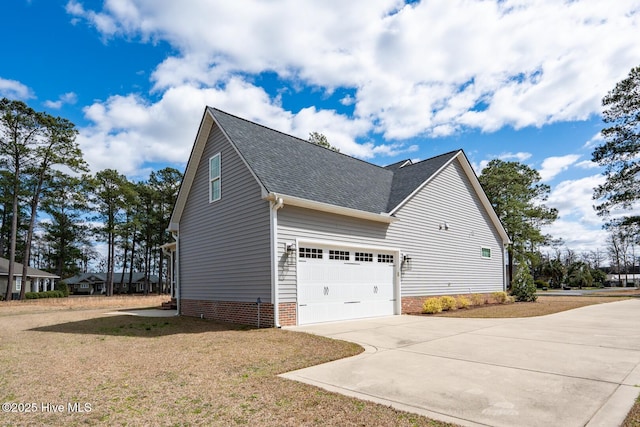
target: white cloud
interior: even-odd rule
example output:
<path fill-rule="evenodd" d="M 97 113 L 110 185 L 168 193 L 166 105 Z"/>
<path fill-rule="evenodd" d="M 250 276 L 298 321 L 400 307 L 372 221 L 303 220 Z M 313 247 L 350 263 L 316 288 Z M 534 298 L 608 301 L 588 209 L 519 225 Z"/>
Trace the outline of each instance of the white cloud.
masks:
<path fill-rule="evenodd" d="M 593 149 L 596 145 L 600 145 L 604 140 L 603 135 L 599 132 L 596 134 L 589 140 L 584 144 L 583 148 L 589 149 Z"/>
<path fill-rule="evenodd" d="M 31 89 L 25 85 L 18 81 L 14 80 L 4 79 L 0 77 L 0 97 L 5 97 L 11 99 L 23 100 L 23 101 L 34 97 Z"/>
<path fill-rule="evenodd" d="M 604 177 L 601 175 L 594 175 L 578 179 L 563 181 L 554 187 L 546 203 L 549 206 L 558 209 L 560 217 L 574 216 L 581 222 L 593 226 L 598 226 L 603 224 L 602 218 L 598 217 L 592 206 L 596 203 L 593 199 L 593 189 L 604 182 Z"/>
<path fill-rule="evenodd" d="M 81 129 L 78 141 L 88 162 L 94 171 L 110 168 L 114 168 L 132 177 L 146 177 L 148 170 L 139 171 L 145 163 L 166 162 L 179 166 L 184 165 L 188 158 L 205 106 L 215 106 L 228 112 L 305 139 L 314 131 L 324 133 L 330 142 L 344 153 L 362 158 L 371 158 L 377 154 L 392 156 L 402 152 L 412 152 L 418 148 L 414 145 L 394 144 L 377 146 L 372 143 L 359 144 L 356 140 L 366 135 L 372 128 L 366 120 L 348 118 L 333 111 L 305 108 L 294 114 L 283 110 L 264 90 L 238 78 L 231 78 L 222 88 L 196 88 L 186 85 L 168 89 L 157 103 L 150 103 L 137 95 L 113 96 L 103 102 L 96 102 L 84 109 L 85 116 L 92 124 Z"/>
<path fill-rule="evenodd" d="M 55 101 L 48 100 L 43 103 L 46 107 L 53 109 L 59 109 L 65 104 L 75 104 L 77 101 L 77 96 L 74 92 L 69 92 L 62 95 Z"/>
<path fill-rule="evenodd" d="M 542 233 L 549 234 L 555 238 L 562 238 L 563 246 L 572 250 L 579 254 L 585 252 L 600 250 L 601 254 L 606 248 L 606 241 L 609 233 L 601 227 L 597 227 L 587 226 L 581 222 L 569 220 L 559 219 L 551 225 L 542 227 Z"/>
<path fill-rule="evenodd" d="M 519 152 L 515 153 L 507 152 L 506 153 L 502 153 L 496 157 L 499 159 L 505 161 L 512 161 L 523 162 L 530 158 L 533 154 L 526 152 Z"/>
<path fill-rule="evenodd" d="M 288 0 L 278 2 L 193 0 L 187 8 L 179 2 L 147 0 L 107 0 L 101 11 L 87 10 L 80 0 L 70 0 L 66 10 L 75 17 L 89 21 L 106 37 L 139 38 L 144 41 L 167 41 L 179 52 L 159 65 L 152 76 L 157 92 L 180 86 L 216 87 L 238 73 L 248 76 L 271 70 L 284 80 L 315 86 L 330 94 L 336 86 L 354 89 L 354 95 L 342 101 L 354 104 L 356 117 L 369 121 L 388 139 L 403 139 L 419 135 L 444 136 L 470 127 L 489 132 L 508 125 L 518 128 L 569 120 L 582 120 L 600 112 L 600 100 L 638 61 L 640 46 L 631 35 L 638 33 L 640 5 L 637 0 L 620 0 L 604 4 L 599 0 L 560 2 L 553 0 L 484 1 L 476 0 L 433 0 L 410 5 L 398 0 L 304 2 Z"/>
<path fill-rule="evenodd" d="M 584 169 L 596 169 L 601 167 L 596 163 L 589 160 L 585 160 L 575 164 L 575 166 Z"/>
<path fill-rule="evenodd" d="M 487 166 L 489 162 L 495 158 L 506 162 L 510 161 L 514 161 L 522 163 L 531 158 L 532 154 L 527 152 L 519 152 L 515 153 L 509 152 L 504 152 L 498 155 L 490 155 L 488 159 L 481 160 L 480 162 L 471 162 L 473 168 L 477 175 L 480 175 L 483 169 Z"/>
<path fill-rule="evenodd" d="M 607 234 L 602 228 L 604 221 L 596 213 L 593 207 L 595 203 L 593 199 L 593 188 L 605 181 L 601 175 L 594 175 L 579 179 L 563 181 L 554 187 L 546 203 L 547 206 L 558 209 L 559 217 L 552 225 L 543 227 L 543 232 L 551 234 L 555 238 L 562 238 L 566 247 L 579 252 L 605 248 Z"/>
<path fill-rule="evenodd" d="M 555 156 L 549 157 L 543 160 L 540 171 L 539 171 L 541 178 L 542 182 L 548 181 L 552 179 L 562 172 L 566 170 L 578 160 L 582 156 L 575 154 L 570 154 L 563 156 Z"/>

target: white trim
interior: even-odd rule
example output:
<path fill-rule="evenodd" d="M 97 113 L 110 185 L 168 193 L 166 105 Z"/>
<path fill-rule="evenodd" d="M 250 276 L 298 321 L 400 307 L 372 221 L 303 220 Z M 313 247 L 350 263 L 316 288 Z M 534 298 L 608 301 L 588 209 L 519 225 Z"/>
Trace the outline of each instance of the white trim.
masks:
<path fill-rule="evenodd" d="M 454 159 L 459 159 L 461 165 L 463 169 L 474 189 L 479 199 L 492 221 L 505 244 L 512 243 L 506 232 L 501 222 L 482 187 L 466 156 L 462 150 L 458 150 L 458 152 L 453 156 L 440 168 L 392 210 L 388 215 L 393 215 L 409 201 L 413 197 L 446 168 L 452 163 Z"/>
<path fill-rule="evenodd" d="M 295 256 L 296 260 L 296 299 L 295 303 L 296 309 L 296 325 L 300 325 L 299 321 L 298 302 L 298 274 L 299 270 L 298 259 L 299 261 L 298 251 L 301 245 L 310 245 L 324 247 L 339 247 L 351 249 L 363 249 L 380 252 L 392 252 L 394 256 L 394 279 L 393 283 L 394 291 L 394 315 L 398 315 L 402 313 L 401 286 L 401 261 L 402 253 L 400 249 L 393 247 L 357 244 L 341 241 L 301 238 L 296 238 L 296 252 Z"/>
<path fill-rule="evenodd" d="M 271 273 L 271 301 L 273 305 L 274 315 L 274 327 L 279 328 L 281 327 L 279 320 L 279 282 L 278 277 L 279 273 L 278 258 L 278 235 L 277 212 L 282 206 L 282 200 L 275 198 L 277 200 L 269 202 L 270 214 L 270 236 L 271 246 L 270 251 Z"/>
<path fill-rule="evenodd" d="M 209 204 L 220 200 L 222 193 L 222 185 L 221 180 L 222 170 L 221 153 L 219 152 L 209 158 L 208 163 L 209 174 L 208 178 L 209 188 Z M 218 168 L 218 174 L 214 177 L 212 177 L 212 161 L 217 158 Z M 215 181 L 219 182 L 219 193 L 217 198 L 213 199 L 213 185 Z"/>
<path fill-rule="evenodd" d="M 320 246 L 333 246 L 350 248 L 355 249 L 366 249 L 383 252 L 387 252 L 400 253 L 400 249 L 396 247 L 381 246 L 373 245 L 368 245 L 352 243 L 343 241 L 327 240 L 320 239 L 298 238 L 296 240 L 296 247 L 299 248 L 299 243 L 315 245 Z"/>
<path fill-rule="evenodd" d="M 212 116 L 206 107 L 189 157 L 189 158 L 178 193 L 172 214 L 168 231 L 176 231 L 179 229 L 173 227 L 178 225 L 186 204 L 186 201 L 196 174 L 200 160 L 204 151 L 209 134 L 213 126 L 214 121 Z"/>
<path fill-rule="evenodd" d="M 454 159 L 458 157 L 458 156 L 461 151 L 457 151 L 459 152 L 454 156 L 453 156 L 442 166 L 426 180 L 421 184 L 411 193 L 395 207 L 394 206 L 393 210 L 388 214 L 393 215 L 412 198 L 419 192 L 433 179 L 442 171 L 451 164 Z"/>
<path fill-rule="evenodd" d="M 275 198 L 280 198 L 287 205 L 295 206 L 314 210 L 363 219 L 377 222 L 388 223 L 393 223 L 399 219 L 384 213 L 379 214 L 330 204 L 297 197 L 272 193 L 269 193 L 265 199 L 271 201 L 275 200 Z"/>
<path fill-rule="evenodd" d="M 492 258 L 492 248 L 487 246 L 481 246 L 481 257 L 482 259 L 491 260 Z M 484 251 L 485 249 L 489 251 L 489 255 L 488 257 L 484 256 Z"/>
<path fill-rule="evenodd" d="M 267 194 L 265 187 L 255 174 L 235 145 L 213 115 L 211 107 L 206 107 L 190 154 L 182 181 L 170 220 L 168 231 L 178 231 L 178 225 L 186 205 L 187 198 L 194 181 L 196 173 L 210 134 L 215 124 L 222 133 L 230 145 L 245 165 L 260 187 L 263 194 Z"/>

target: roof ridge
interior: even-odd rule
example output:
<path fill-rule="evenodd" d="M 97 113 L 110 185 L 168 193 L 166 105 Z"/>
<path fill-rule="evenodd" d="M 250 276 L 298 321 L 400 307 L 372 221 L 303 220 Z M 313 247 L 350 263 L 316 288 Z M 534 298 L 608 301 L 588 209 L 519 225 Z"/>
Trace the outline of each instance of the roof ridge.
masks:
<path fill-rule="evenodd" d="M 407 165 L 406 167 L 410 167 L 415 166 L 427 161 L 431 161 L 444 156 L 450 156 L 454 154 L 455 153 L 456 154 L 462 151 L 463 153 L 463 149 L 456 149 L 448 152 L 421 160 L 417 162 Z M 404 166 L 403 168 L 400 169 L 404 169 Z"/>

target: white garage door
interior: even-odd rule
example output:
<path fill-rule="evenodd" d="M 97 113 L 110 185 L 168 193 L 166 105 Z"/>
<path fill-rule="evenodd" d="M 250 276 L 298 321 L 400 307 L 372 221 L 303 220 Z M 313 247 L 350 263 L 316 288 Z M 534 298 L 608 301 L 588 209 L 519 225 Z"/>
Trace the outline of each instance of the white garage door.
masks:
<path fill-rule="evenodd" d="M 394 314 L 394 253 L 381 251 L 339 247 L 319 246 L 300 244 L 298 251 L 298 324 L 304 324 L 390 315 Z"/>

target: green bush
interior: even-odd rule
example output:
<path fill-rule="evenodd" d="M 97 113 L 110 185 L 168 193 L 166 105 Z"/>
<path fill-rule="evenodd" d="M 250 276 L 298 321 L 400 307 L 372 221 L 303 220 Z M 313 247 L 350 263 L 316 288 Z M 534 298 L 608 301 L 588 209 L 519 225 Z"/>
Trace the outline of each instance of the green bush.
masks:
<path fill-rule="evenodd" d="M 36 292 L 25 292 L 25 299 L 30 299 L 51 298 L 64 298 L 65 296 L 64 292 L 63 292 L 59 290 L 52 290 L 54 291 Z"/>
<path fill-rule="evenodd" d="M 69 295 L 69 288 L 65 281 L 58 281 L 60 282 L 56 283 L 55 288 L 57 291 L 61 291 L 63 295 L 61 296 L 65 297 L 68 297 Z"/>
<path fill-rule="evenodd" d="M 457 307 L 460 309 L 464 309 L 468 308 L 471 304 L 471 301 L 466 297 L 462 295 L 461 295 L 457 297 Z"/>
<path fill-rule="evenodd" d="M 517 302 L 533 302 L 537 300 L 536 290 L 536 286 L 527 266 L 525 265 L 519 268 L 513 281 L 511 293 Z"/>
<path fill-rule="evenodd" d="M 440 298 L 429 298 L 424 301 L 423 306 L 423 313 L 428 314 L 433 314 L 441 312 L 443 309 Z"/>
<path fill-rule="evenodd" d="M 442 310 L 445 311 L 453 310 L 457 309 L 457 302 L 455 298 L 451 296 L 441 296 L 440 299 Z"/>

